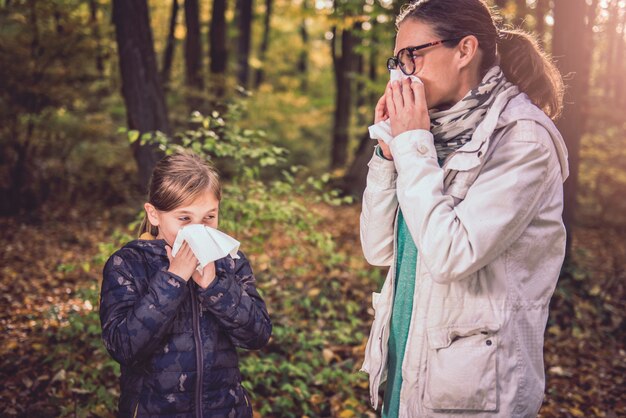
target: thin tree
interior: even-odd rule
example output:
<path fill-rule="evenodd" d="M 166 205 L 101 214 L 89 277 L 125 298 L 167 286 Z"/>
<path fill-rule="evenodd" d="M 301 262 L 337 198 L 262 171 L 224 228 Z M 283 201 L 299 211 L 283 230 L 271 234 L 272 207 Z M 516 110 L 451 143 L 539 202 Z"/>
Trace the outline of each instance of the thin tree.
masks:
<path fill-rule="evenodd" d="M 269 46 L 271 23 L 272 10 L 273 0 L 266 0 L 265 3 L 264 28 L 262 40 L 260 47 L 259 54 L 259 59 L 261 63 L 261 67 L 257 70 L 256 74 L 255 85 L 258 88 L 264 80 L 264 68 L 266 64 L 266 57 Z"/>
<path fill-rule="evenodd" d="M 253 0 L 238 0 L 238 16 L 237 20 L 238 26 L 238 70 L 237 72 L 239 85 L 247 89 L 248 87 L 249 76 L 250 70 L 249 61 L 251 46 L 251 42 L 253 15 Z"/>
<path fill-rule="evenodd" d="M 227 0 L 214 0 L 212 9 L 211 22 L 209 30 L 210 60 L 210 70 L 212 74 L 225 74 L 227 67 L 227 59 L 228 53 L 226 45 L 227 39 L 226 11 L 227 9 Z"/>
<path fill-rule="evenodd" d="M 138 130 L 141 134 L 159 131 L 169 135 L 170 131 L 165 100 L 156 61 L 150 24 L 147 0 L 113 0 L 113 21 L 115 28 L 122 84 L 122 93 L 126 107 L 128 128 L 132 130 Z M 153 168 L 160 156 L 155 147 L 142 145 L 136 140 L 133 144 L 134 156 L 138 166 L 140 186 L 146 189 Z"/>
<path fill-rule="evenodd" d="M 202 51 L 200 37 L 199 8 L 198 0 L 185 0 L 184 4 L 186 29 L 185 50 L 186 85 L 190 87 L 201 88 L 203 85 L 201 70 L 202 66 Z"/>
<path fill-rule="evenodd" d="M 606 33 L 608 37 L 607 44 L 607 48 L 604 71 L 603 84 L 604 95 L 608 97 L 611 93 L 612 83 L 612 78 L 614 69 L 615 47 L 617 43 L 617 28 L 619 20 L 619 14 L 618 12 L 619 0 L 612 0 L 609 6 L 609 17 L 606 28 Z"/>
<path fill-rule="evenodd" d="M 514 23 L 516 27 L 520 27 L 524 26 L 526 18 L 527 10 L 526 0 L 515 0 L 516 10 L 515 16 Z"/>
<path fill-rule="evenodd" d="M 349 138 L 349 128 L 352 105 L 352 90 L 351 73 L 353 69 L 353 60 L 354 38 L 351 28 L 344 28 L 340 31 L 340 35 L 337 35 L 338 29 L 334 26 L 332 30 L 333 36 L 331 43 L 331 48 L 335 77 L 336 96 L 335 105 L 332 148 L 331 153 L 331 168 L 334 169 L 342 167 L 346 164 Z M 340 41 L 340 50 L 337 46 L 337 37 Z"/>
<path fill-rule="evenodd" d="M 589 118 L 590 86 L 591 88 L 591 71 L 594 47 L 594 34 L 593 30 L 596 20 L 598 9 L 599 0 L 592 0 L 591 4 L 588 5 L 586 13 L 584 37 L 584 41 L 581 47 L 584 54 L 581 64 L 581 71 L 580 75 L 582 84 L 581 89 L 582 91 L 587 92 L 584 96 L 581 102 L 581 113 L 583 130 L 586 130 L 587 122 Z"/>
<path fill-rule="evenodd" d="M 583 124 L 581 103 L 584 103 L 586 91 L 584 91 L 586 84 L 581 75 L 584 70 L 582 62 L 587 58 L 580 46 L 584 41 L 586 9 L 585 0 L 555 0 L 554 14 L 553 45 L 552 50 L 557 62 L 558 67 L 562 74 L 566 75 L 567 87 L 565 97 L 565 105 L 562 116 L 558 123 L 558 127 L 567 144 L 569 156 L 570 175 L 564 186 L 564 213 L 563 217 L 568 234 L 567 252 L 571 247 L 572 229 L 575 217 L 578 186 L 578 177 L 580 157 L 580 146 Z"/>
<path fill-rule="evenodd" d="M 495 0 L 494 3 L 495 5 L 501 9 L 504 9 L 507 5 L 508 0 Z"/>
<path fill-rule="evenodd" d="M 617 35 L 615 41 L 615 63 L 613 67 L 612 79 L 611 100 L 617 106 L 621 100 L 620 94 L 623 90 L 624 82 L 624 39 L 624 35 L 626 32 L 626 11 L 621 9 L 619 10 L 621 17 L 619 26 L 617 29 Z"/>
<path fill-rule="evenodd" d="M 102 79 L 104 76 L 104 60 L 101 43 L 102 43 L 98 18 L 98 4 L 97 0 L 89 0 L 90 17 L 89 21 L 92 31 L 92 35 L 95 41 L 96 55 L 96 62 L 95 66 L 99 76 Z"/>
<path fill-rule="evenodd" d="M 303 0 L 302 4 L 303 16 L 299 30 L 302 43 L 302 46 L 299 53 L 297 67 L 299 75 L 301 79 L 301 84 L 300 88 L 302 92 L 306 92 L 308 88 L 308 57 L 309 39 L 307 23 L 308 19 L 308 13 L 309 9 L 307 0 Z"/>
<path fill-rule="evenodd" d="M 535 16 L 536 22 L 535 31 L 537 35 L 539 42 L 542 47 L 544 46 L 544 41 L 546 29 L 546 24 L 545 19 L 550 7 L 550 0 L 537 0 L 535 8 Z"/>
<path fill-rule="evenodd" d="M 172 0 L 172 6 L 170 18 L 168 35 L 164 52 L 161 72 L 161 76 L 164 86 L 168 84 L 170 79 L 174 53 L 176 42 L 175 34 L 177 23 L 179 7 L 178 0 Z"/>

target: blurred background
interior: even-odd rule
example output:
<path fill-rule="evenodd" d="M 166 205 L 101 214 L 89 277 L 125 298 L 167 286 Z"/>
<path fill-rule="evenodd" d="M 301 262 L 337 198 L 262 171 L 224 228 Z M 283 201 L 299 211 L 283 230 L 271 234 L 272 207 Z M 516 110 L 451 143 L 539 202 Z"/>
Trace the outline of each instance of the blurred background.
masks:
<path fill-rule="evenodd" d="M 160 156 L 182 146 L 214 161 L 226 181 L 219 227 L 239 239 L 250 258 L 275 326 L 271 343 L 259 352 L 240 354 L 246 386 L 253 393 L 255 417 L 376 417 L 379 413 L 368 408 L 367 379 L 359 370 L 372 316 L 370 294 L 380 288 L 386 272 L 369 266 L 363 261 L 358 236 L 359 201 L 374 143 L 367 134 L 375 104 L 389 78 L 385 63 L 394 50 L 394 19 L 404 2 L 389 0 L 0 0 L 0 328 L 0 416 L 109 417 L 116 415 L 118 365 L 109 358 L 100 341 L 98 298 L 102 264 L 114 250 L 135 237 L 150 171 Z M 626 417 L 624 324 L 626 257 L 626 0 L 502 0 L 489 3 L 501 13 L 503 24 L 536 32 L 544 49 L 553 55 L 567 83 L 565 112 L 557 124 L 568 144 L 572 174 L 565 188 L 565 219 L 569 234 L 568 255 L 552 304 L 546 335 L 546 395 L 541 417 Z"/>

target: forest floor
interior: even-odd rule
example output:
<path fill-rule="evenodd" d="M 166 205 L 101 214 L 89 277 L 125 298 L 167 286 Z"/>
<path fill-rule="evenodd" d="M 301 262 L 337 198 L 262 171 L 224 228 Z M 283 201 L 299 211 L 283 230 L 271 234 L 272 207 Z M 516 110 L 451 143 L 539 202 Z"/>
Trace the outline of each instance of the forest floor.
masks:
<path fill-rule="evenodd" d="M 117 215 L 103 214 L 87 219 L 81 213 L 52 213 L 44 220 L 25 221 L 14 218 L 0 218 L 3 250 L 0 254 L 0 379 L 0 416 L 72 416 L 72 409 L 76 416 L 108 416 L 107 411 L 93 411 L 77 414 L 78 407 L 92 389 L 80 387 L 79 377 L 66 372 L 71 366 L 60 368 L 55 363 L 64 353 L 77 361 L 92 363 L 97 374 L 99 369 L 103 379 L 111 379 L 110 373 L 94 362 L 93 356 L 99 341 L 85 342 L 79 334 L 72 346 L 60 344 L 59 332 L 71 325 L 72 314 L 97 310 L 84 296 L 85 289 L 93 289 L 98 282 L 103 260 L 97 256 L 103 252 L 101 243 L 110 241 L 114 230 L 123 228 L 127 223 L 110 221 Z M 545 336 L 545 367 L 547 379 L 546 396 L 540 417 L 626 417 L 626 401 L 624 379 L 626 375 L 626 355 L 624 324 L 626 292 L 626 247 L 624 230 L 578 226 L 573 241 L 573 267 L 564 273 L 551 304 L 550 318 Z M 356 259 L 362 259 L 358 235 L 358 205 L 323 210 L 328 218 L 327 224 L 340 249 Z M 372 317 L 364 315 L 360 326 L 366 336 Z M 98 335 L 97 323 L 85 327 L 85 336 Z M 340 356 L 362 356 L 362 350 L 335 353 Z M 341 414 L 339 408 L 332 408 L 332 416 L 359 416 Z M 109 380 L 106 385 L 112 397 L 116 394 Z M 379 289 L 363 289 L 365 294 Z M 363 282 L 355 283 L 355 287 L 363 287 Z M 356 410 L 367 411 L 366 405 Z"/>

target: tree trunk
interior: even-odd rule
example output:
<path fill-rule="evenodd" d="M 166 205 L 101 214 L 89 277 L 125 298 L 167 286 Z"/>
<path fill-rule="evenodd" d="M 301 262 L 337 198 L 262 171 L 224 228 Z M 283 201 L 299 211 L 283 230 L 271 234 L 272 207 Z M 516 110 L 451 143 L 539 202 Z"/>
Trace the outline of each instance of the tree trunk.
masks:
<path fill-rule="evenodd" d="M 535 30 L 541 47 L 544 47 L 545 30 L 546 26 L 545 21 L 546 15 L 549 10 L 550 5 L 549 0 L 537 0 L 535 12 L 536 21 L 536 25 Z"/>
<path fill-rule="evenodd" d="M 569 254 L 576 208 L 580 154 L 580 142 L 582 134 L 582 111 L 581 106 L 587 93 L 584 89 L 585 81 L 579 76 L 575 76 L 568 82 L 569 86 L 565 95 L 565 105 L 562 116 L 558 123 L 558 127 L 567 144 L 569 155 L 570 175 L 564 186 L 564 220 L 567 231 L 567 253 Z M 587 58 L 580 47 L 584 42 L 586 6 L 585 0 L 555 0 L 554 17 L 555 21 L 553 35 L 553 55 L 559 57 L 557 64 L 562 74 L 581 74 L 584 69 L 582 63 Z"/>
<path fill-rule="evenodd" d="M 366 179 L 368 170 L 367 163 L 372 156 L 374 146 L 377 142 L 371 139 L 367 130 L 361 138 L 360 143 L 350 167 L 347 172 L 344 180 L 342 189 L 347 193 L 360 199 L 366 186 Z M 371 84 L 375 83 L 378 77 L 378 50 L 377 45 L 374 41 L 369 48 L 368 77 Z M 381 94 L 378 92 L 372 92 L 369 98 L 369 102 L 371 110 L 368 114 L 371 119 L 364 124 L 368 125 L 373 123 L 373 107 L 377 102 Z M 373 30 L 376 24 L 375 20 Z"/>
<path fill-rule="evenodd" d="M 260 48 L 259 55 L 259 59 L 261 63 L 261 67 L 257 70 L 256 75 L 255 86 L 258 88 L 264 80 L 264 68 L 266 64 L 266 57 L 267 51 L 269 47 L 269 40 L 271 25 L 271 20 L 272 8 L 273 0 L 266 0 L 266 7 L 264 19 L 264 29 L 262 41 Z"/>
<path fill-rule="evenodd" d="M 617 107 L 621 101 L 620 93 L 623 91 L 625 70 L 624 65 L 624 35 L 626 32 L 626 11 L 622 11 L 621 16 L 621 20 L 615 42 L 615 64 L 613 69 L 612 80 L 613 87 L 611 90 L 612 93 L 611 100 Z"/>
<path fill-rule="evenodd" d="M 525 22 L 527 10 L 526 0 L 515 0 L 516 9 L 515 20 L 514 18 L 514 23 L 516 27 L 523 27 L 525 24 Z"/>
<path fill-rule="evenodd" d="M 356 100 L 355 109 L 357 113 L 357 125 L 362 126 L 367 123 L 364 119 L 365 116 L 359 111 L 367 104 L 368 98 L 366 92 L 366 85 L 365 80 L 367 76 L 365 68 L 366 68 L 366 63 L 364 53 L 360 51 L 354 50 L 352 60 L 354 67 L 354 75 L 356 80 L 354 88 L 354 95 Z M 361 24 L 357 21 L 353 27 L 353 39 L 357 42 L 362 39 L 363 31 Z"/>
<path fill-rule="evenodd" d="M 238 12 L 239 12 L 238 19 L 238 73 L 237 71 L 239 85 L 245 89 L 248 89 L 249 71 L 249 57 L 250 53 L 253 15 L 253 0 L 240 0 L 239 2 L 240 6 Z"/>
<path fill-rule="evenodd" d="M 359 199 L 361 198 L 365 189 L 368 170 L 367 163 L 372 157 L 376 141 L 370 138 L 369 132 L 365 132 L 361 138 L 359 146 L 355 154 L 355 157 L 344 178 L 342 190 L 347 193 Z"/>
<path fill-rule="evenodd" d="M 90 14 L 90 18 L 89 22 L 92 29 L 92 35 L 95 41 L 96 55 L 96 69 L 100 78 L 103 79 L 104 77 L 104 60 L 102 52 L 100 31 L 98 19 L 98 4 L 96 0 L 89 0 Z"/>
<path fill-rule="evenodd" d="M 153 132 L 157 130 L 169 135 L 170 131 L 165 100 L 157 67 L 149 18 L 149 12 L 146 0 L 113 0 L 113 22 L 115 27 L 122 83 L 122 94 L 126 105 L 128 128 L 143 133 Z M 141 146 L 139 141 L 134 141 L 133 146 L 134 156 L 137 162 L 139 171 L 139 183 L 145 191 L 153 168 L 161 155 L 154 146 Z"/>
<path fill-rule="evenodd" d="M 336 37 L 337 30 L 333 27 L 332 51 L 335 74 L 336 94 L 331 161 L 331 169 L 341 168 L 346 164 L 349 139 L 349 128 L 352 104 L 352 99 L 351 94 L 352 90 L 351 75 L 354 41 L 351 29 L 345 28 L 341 31 L 341 55 L 337 52 L 336 45 Z"/>
<path fill-rule="evenodd" d="M 507 5 L 508 0 L 495 0 L 494 3 L 495 5 L 501 9 L 504 9 Z"/>
<path fill-rule="evenodd" d="M 587 7 L 583 45 L 580 45 L 585 57 L 580 64 L 582 69 L 580 75 L 582 85 L 581 90 L 586 92 L 581 103 L 581 122 L 582 130 L 586 132 L 587 123 L 589 116 L 590 89 L 591 75 L 591 69 L 593 57 L 594 41 L 593 26 L 596 20 L 598 4 L 598 0 L 592 0 L 592 4 Z"/>
<path fill-rule="evenodd" d="M 199 6 L 198 0 L 185 0 L 184 3 L 186 28 L 185 55 L 186 79 L 186 86 L 197 88 L 202 88 L 203 84 L 201 69 L 202 65 L 202 49 L 200 39 Z"/>
<path fill-rule="evenodd" d="M 377 81 L 378 77 L 378 73 L 379 53 L 378 44 L 376 39 L 372 39 L 372 41 L 369 50 L 369 60 L 368 64 L 369 68 L 368 73 L 368 77 L 372 85 Z M 370 105 L 375 105 L 379 98 L 379 92 L 371 92 L 369 100 Z M 377 27 L 378 23 L 375 19 L 372 24 L 372 30 L 373 34 Z"/>
<path fill-rule="evenodd" d="M 176 30 L 179 6 L 178 0 L 172 0 L 172 7 L 169 28 L 168 36 L 164 53 L 161 73 L 161 77 L 164 85 L 168 84 L 170 79 L 174 53 L 176 43 L 175 32 Z"/>
<path fill-rule="evenodd" d="M 302 47 L 299 54 L 298 62 L 297 66 L 299 75 L 301 79 L 301 90 L 304 94 L 308 89 L 308 58 L 309 38 L 307 25 L 308 13 L 308 4 L 307 0 L 303 0 L 302 4 L 304 17 L 303 18 L 300 27 L 300 34 L 302 42 Z"/>
<path fill-rule="evenodd" d="M 227 0 L 214 0 L 213 4 L 211 22 L 209 32 L 210 58 L 210 71 L 214 74 L 225 74 L 227 67 L 227 49 L 226 45 L 227 39 L 226 11 L 227 9 Z"/>
<path fill-rule="evenodd" d="M 612 77 L 614 69 L 614 55 L 617 36 L 618 14 L 618 0 L 612 0 L 609 7 L 609 17 L 607 24 L 606 32 L 608 37 L 607 43 L 606 64 L 604 71 L 603 87 L 604 95 L 608 97 L 611 93 L 612 81 Z"/>

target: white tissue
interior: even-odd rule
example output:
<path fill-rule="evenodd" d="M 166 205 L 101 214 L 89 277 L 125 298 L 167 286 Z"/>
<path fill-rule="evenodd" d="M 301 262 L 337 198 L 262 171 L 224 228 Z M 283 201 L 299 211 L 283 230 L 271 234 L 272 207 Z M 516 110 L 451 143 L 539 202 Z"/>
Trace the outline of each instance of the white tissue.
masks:
<path fill-rule="evenodd" d="M 379 122 L 376 124 L 369 126 L 368 131 L 369 129 L 370 137 L 371 139 L 380 140 L 388 144 L 393 138 L 391 131 L 391 126 L 388 118 L 386 120 Z M 401 70 L 397 69 L 394 70 L 390 70 L 390 81 L 392 82 L 397 80 L 401 81 L 406 78 L 408 78 L 413 82 L 423 83 L 418 77 L 412 75 L 410 76 L 405 75 Z"/>
<path fill-rule="evenodd" d="M 218 230 L 201 224 L 193 224 L 185 227 L 180 230 L 177 235 L 172 250 L 172 256 L 176 256 L 184 241 L 188 243 L 199 262 L 197 269 L 200 271 L 209 263 L 222 258 L 230 254 L 232 258 L 239 258 L 237 252 L 240 246 L 240 242 Z"/>

